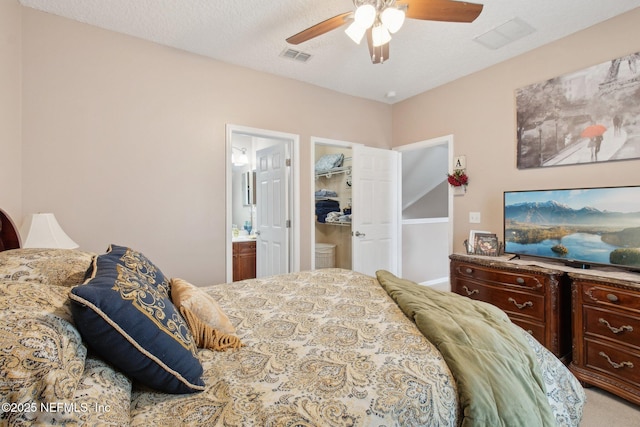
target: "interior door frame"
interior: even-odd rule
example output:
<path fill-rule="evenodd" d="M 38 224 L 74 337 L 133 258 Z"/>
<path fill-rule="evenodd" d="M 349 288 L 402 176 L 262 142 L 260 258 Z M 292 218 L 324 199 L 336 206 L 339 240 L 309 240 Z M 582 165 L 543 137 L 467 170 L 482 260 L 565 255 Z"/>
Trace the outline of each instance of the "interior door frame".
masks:
<path fill-rule="evenodd" d="M 429 139 L 394 147 L 393 150 L 400 151 L 404 155 L 410 153 L 411 151 L 439 145 L 447 145 L 448 149 L 448 164 L 447 169 L 448 173 L 452 172 L 454 145 L 454 136 L 450 134 L 443 136 Z M 448 225 L 447 229 L 448 239 L 448 256 L 453 252 L 453 244 L 454 226 L 453 222 L 454 214 L 454 190 L 449 186 L 448 197 Z M 400 225 L 403 226 L 403 221 L 400 217 Z M 432 222 L 437 222 L 440 220 L 436 219 Z M 422 283 L 428 285 L 431 283 Z"/>
<path fill-rule="evenodd" d="M 310 169 L 311 173 L 310 186 L 310 211 L 312 214 L 310 239 L 311 269 L 315 271 L 315 241 L 316 237 L 315 228 L 315 221 L 313 215 L 315 211 L 315 199 L 314 195 L 316 190 L 315 185 L 315 165 L 316 161 L 315 157 L 316 145 L 323 145 L 336 146 L 344 148 L 352 148 L 357 145 L 365 145 L 362 144 L 339 140 L 311 136 L 310 140 L 311 144 L 310 157 Z"/>
<path fill-rule="evenodd" d="M 225 128 L 226 132 L 225 195 L 226 220 L 224 233 L 226 245 L 226 278 L 227 282 L 233 281 L 232 211 L 232 143 L 234 134 L 239 134 L 262 138 L 284 140 L 290 143 L 291 168 L 288 178 L 288 184 L 290 195 L 288 210 L 290 215 L 291 227 L 289 242 L 289 271 L 294 272 L 300 270 L 300 224 L 301 220 L 300 211 L 300 135 L 231 124 L 226 124 Z"/>

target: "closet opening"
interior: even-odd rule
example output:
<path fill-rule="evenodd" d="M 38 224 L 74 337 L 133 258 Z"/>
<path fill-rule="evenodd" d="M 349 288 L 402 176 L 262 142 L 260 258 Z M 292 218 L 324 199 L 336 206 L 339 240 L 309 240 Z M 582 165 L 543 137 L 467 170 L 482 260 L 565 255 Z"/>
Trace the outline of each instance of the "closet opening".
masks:
<path fill-rule="evenodd" d="M 314 268 L 337 268 L 352 269 L 352 229 L 351 225 L 352 205 L 352 148 L 345 144 L 339 144 L 336 140 L 335 144 L 315 142 L 313 155 L 314 163 L 314 235 Z"/>

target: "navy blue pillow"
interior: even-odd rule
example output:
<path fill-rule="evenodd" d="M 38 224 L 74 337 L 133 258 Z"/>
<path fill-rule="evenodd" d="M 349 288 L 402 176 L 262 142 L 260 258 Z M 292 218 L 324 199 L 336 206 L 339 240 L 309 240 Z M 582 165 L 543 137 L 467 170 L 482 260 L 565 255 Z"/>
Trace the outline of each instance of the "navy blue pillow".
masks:
<path fill-rule="evenodd" d="M 75 325 L 90 348 L 104 359 L 140 383 L 157 390 L 169 393 L 191 393 L 203 390 L 202 366 L 197 356 L 197 347 L 186 323 L 172 303 L 169 296 L 170 282 L 155 265 L 142 254 L 126 247 L 111 245 L 107 253 L 95 257 L 84 284 L 73 288 L 70 294 Z"/>

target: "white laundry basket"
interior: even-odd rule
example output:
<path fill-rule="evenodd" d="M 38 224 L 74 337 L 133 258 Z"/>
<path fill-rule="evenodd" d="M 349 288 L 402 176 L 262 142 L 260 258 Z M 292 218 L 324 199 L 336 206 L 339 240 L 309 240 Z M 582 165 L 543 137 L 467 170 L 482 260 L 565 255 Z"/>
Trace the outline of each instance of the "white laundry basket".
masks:
<path fill-rule="evenodd" d="M 331 268 L 335 267 L 335 244 L 321 243 L 316 243 L 315 248 L 315 265 L 316 269 L 323 268 Z"/>

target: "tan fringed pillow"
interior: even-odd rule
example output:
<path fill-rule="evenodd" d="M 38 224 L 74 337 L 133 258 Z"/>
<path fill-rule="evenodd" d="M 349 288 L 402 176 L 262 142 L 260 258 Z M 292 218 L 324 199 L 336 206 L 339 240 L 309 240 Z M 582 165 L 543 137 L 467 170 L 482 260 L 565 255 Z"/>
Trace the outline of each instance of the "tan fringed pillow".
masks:
<path fill-rule="evenodd" d="M 234 336 L 235 328 L 214 298 L 195 286 L 182 279 L 175 278 L 171 280 L 171 300 L 185 319 L 194 337 L 198 347 L 216 350 L 225 350 L 229 348 L 238 348 L 242 345 L 238 337 Z"/>

